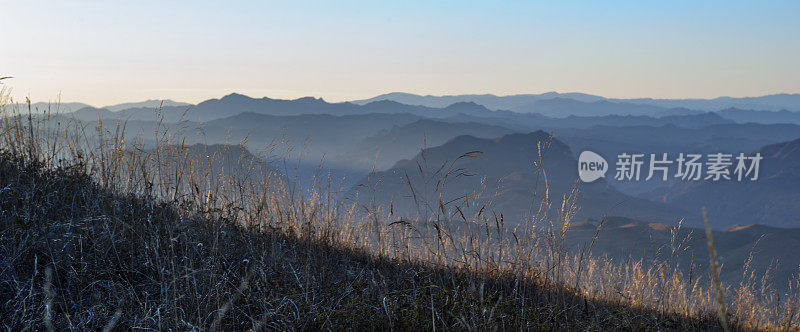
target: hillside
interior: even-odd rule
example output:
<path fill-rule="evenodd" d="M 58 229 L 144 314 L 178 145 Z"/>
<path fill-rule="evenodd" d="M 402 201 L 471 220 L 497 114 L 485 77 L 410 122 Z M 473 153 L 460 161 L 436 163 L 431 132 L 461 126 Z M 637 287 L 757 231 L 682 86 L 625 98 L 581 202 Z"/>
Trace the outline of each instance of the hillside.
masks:
<path fill-rule="evenodd" d="M 209 329 L 213 330 L 276 329 L 391 329 L 424 328 L 467 329 L 472 328 L 627 329 L 645 326 L 658 329 L 711 328 L 720 326 L 709 316 L 694 318 L 586 299 L 559 288 L 542 288 L 535 283 L 504 275 L 447 269 L 375 257 L 323 241 L 299 238 L 272 231 L 248 231 L 231 222 L 201 214 L 186 215 L 181 207 L 110 191 L 93 183 L 78 167 L 47 170 L 42 164 L 2 152 L 0 156 L 0 210 L 0 253 L 0 299 L 1 326 L 13 330 L 71 327 L 80 330 L 119 329 Z"/>
<path fill-rule="evenodd" d="M 277 165 L 269 164 L 265 160 L 254 155 L 242 145 L 225 145 L 219 144 L 209 145 L 199 144 L 179 146 L 175 145 L 166 147 L 170 151 L 160 158 L 150 158 L 151 165 L 146 166 L 154 169 L 158 169 L 162 172 L 172 174 L 188 171 L 196 174 L 187 174 L 183 176 L 198 176 L 207 180 L 197 185 L 204 190 L 210 189 L 206 184 L 210 182 L 227 181 L 246 183 L 265 183 L 269 191 L 274 193 L 283 192 L 288 193 L 297 190 L 293 182 Z M 150 151 L 152 155 L 157 155 L 159 151 Z"/>
<path fill-rule="evenodd" d="M 706 234 L 704 228 L 695 228 L 684 225 L 678 229 L 664 224 L 643 222 L 625 218 L 612 217 L 605 220 L 599 234 L 595 239 L 600 220 L 596 219 L 579 222 L 570 225 L 566 238 L 570 249 L 578 252 L 594 240 L 592 251 L 595 255 L 603 255 L 616 261 L 641 260 L 650 263 L 667 261 L 682 267 L 684 273 L 688 274 L 690 265 L 694 267 L 697 276 L 707 275 L 709 266 Z M 762 277 L 767 277 L 767 285 L 776 289 L 781 293 L 790 292 L 790 284 L 771 281 L 790 280 L 798 273 L 800 258 L 796 253 L 800 250 L 800 229 L 786 229 L 754 224 L 745 226 L 737 226 L 713 232 L 714 243 L 722 269 L 721 279 L 724 283 L 732 285 L 749 282 L 753 278 L 760 282 Z"/>

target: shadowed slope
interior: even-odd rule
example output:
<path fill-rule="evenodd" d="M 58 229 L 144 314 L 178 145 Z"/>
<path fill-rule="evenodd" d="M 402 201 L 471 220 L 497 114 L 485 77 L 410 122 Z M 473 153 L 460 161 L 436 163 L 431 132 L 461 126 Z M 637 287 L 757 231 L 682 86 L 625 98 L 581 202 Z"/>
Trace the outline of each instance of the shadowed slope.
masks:
<path fill-rule="evenodd" d="M 0 240 L 0 313 L 2 325 L 10 329 L 75 328 L 97 330 L 103 327 L 159 329 L 187 329 L 204 328 L 230 330 L 254 329 L 404 329 L 411 328 L 488 329 L 492 327 L 504 329 L 664 329 L 711 328 L 719 326 L 711 319 L 694 320 L 674 315 L 585 299 L 551 286 L 546 289 L 525 279 L 477 271 L 468 272 L 380 259 L 328 243 L 271 232 L 249 231 L 230 223 L 197 215 L 184 215 L 175 207 L 99 188 L 77 167 L 49 171 L 5 153 L 0 155 Z"/>

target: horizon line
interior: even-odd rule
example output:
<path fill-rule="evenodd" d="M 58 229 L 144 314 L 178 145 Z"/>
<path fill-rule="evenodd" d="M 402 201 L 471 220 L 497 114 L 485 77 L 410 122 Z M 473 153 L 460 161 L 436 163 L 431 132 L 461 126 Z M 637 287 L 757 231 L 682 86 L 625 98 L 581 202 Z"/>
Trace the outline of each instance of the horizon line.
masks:
<path fill-rule="evenodd" d="M 104 108 L 129 103 L 137 103 L 153 101 L 168 101 L 196 105 L 205 101 L 217 99 L 236 94 L 245 96 L 254 99 L 261 99 L 266 98 L 276 100 L 296 100 L 306 98 L 311 98 L 320 99 L 329 103 L 359 102 L 393 94 L 403 94 L 424 97 L 442 98 L 447 97 L 472 96 L 512 97 L 519 96 L 534 96 L 555 93 L 560 95 L 573 94 L 579 94 L 601 98 L 607 100 L 639 100 L 643 99 L 648 100 L 713 100 L 725 98 L 741 99 L 748 98 L 755 98 L 784 95 L 791 96 L 800 95 L 800 92 L 778 92 L 755 95 L 744 95 L 740 96 L 728 95 L 724 95 L 712 97 L 609 97 L 597 94 L 576 91 L 562 92 L 553 90 L 544 92 L 513 93 L 507 94 L 483 93 L 435 94 L 425 94 L 401 91 L 394 91 L 377 94 L 371 97 L 339 100 L 329 99 L 320 95 L 307 95 L 296 97 L 272 97 L 265 95 L 258 97 L 242 92 L 232 91 L 217 97 L 206 97 L 197 103 L 178 100 L 169 97 L 165 98 L 151 98 L 135 100 L 130 100 L 99 106 L 95 104 L 87 102 L 74 100 L 68 101 L 61 100 L 59 95 L 55 100 L 39 101 L 31 101 L 31 104 L 38 104 L 42 103 L 57 104 L 79 103 L 88 105 L 97 108 Z M 24 102 L 14 101 L 13 104 L 24 104 Z"/>

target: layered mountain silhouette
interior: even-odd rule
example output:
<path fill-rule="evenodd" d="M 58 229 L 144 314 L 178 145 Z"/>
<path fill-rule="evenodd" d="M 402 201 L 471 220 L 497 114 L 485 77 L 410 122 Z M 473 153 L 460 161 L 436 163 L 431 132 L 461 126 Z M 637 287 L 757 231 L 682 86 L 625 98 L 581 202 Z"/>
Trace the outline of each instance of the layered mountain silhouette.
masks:
<path fill-rule="evenodd" d="M 631 115 L 649 115 L 653 116 L 662 114 L 669 109 L 645 104 L 637 104 L 621 102 L 611 102 L 607 100 L 600 100 L 592 102 L 584 102 L 567 98 L 554 98 L 539 100 L 533 103 L 521 105 L 511 110 L 522 113 L 538 113 L 546 116 L 555 117 L 565 117 L 570 115 L 579 116 Z"/>
<path fill-rule="evenodd" d="M 270 141 L 294 148 L 293 159 L 301 157 L 309 173 L 322 163 L 336 173 L 350 178 L 347 184 L 361 177 L 375 165 L 379 171 L 387 169 L 400 159 L 412 158 L 422 147 L 437 146 L 458 135 L 467 134 L 482 138 L 498 137 L 504 134 L 542 130 L 553 133 L 576 151 L 591 150 L 609 156 L 624 152 L 650 153 L 657 152 L 679 153 L 718 152 L 736 153 L 795 138 L 800 129 L 796 124 L 774 124 L 736 123 L 720 115 L 725 112 L 700 112 L 684 109 L 647 109 L 651 106 L 627 105 L 643 112 L 655 112 L 662 115 L 620 115 L 552 117 L 534 113 L 493 110 L 472 101 L 461 101 L 439 108 L 409 105 L 389 100 L 372 101 L 362 105 L 354 103 L 331 103 L 315 98 L 288 100 L 248 97 L 238 93 L 190 106 L 163 106 L 158 111 L 153 107 L 130 108 L 117 111 L 87 107 L 68 115 L 87 123 L 88 128 L 95 128 L 98 117 L 106 123 L 124 120 L 129 134 L 146 136 L 160 127 L 176 129 L 187 137 L 186 143 L 225 144 L 243 142 L 253 151 L 262 151 Z M 612 111 L 617 104 L 603 99 L 581 102 L 564 98 L 560 95 L 540 95 L 538 101 L 546 104 L 563 102 L 578 107 L 600 107 Z M 608 180 L 618 189 L 630 195 L 636 195 L 670 184 L 652 181 L 645 183 L 624 183 Z M 793 112 L 736 111 L 745 115 L 736 119 L 741 121 L 752 115 L 757 118 L 763 113 L 770 116 L 793 115 Z M 414 126 L 403 127 L 419 120 L 426 120 Z"/>
<path fill-rule="evenodd" d="M 360 104 L 366 104 L 377 101 L 382 101 L 387 100 L 405 104 L 439 108 L 461 102 L 471 102 L 483 105 L 492 110 L 509 110 L 544 99 L 561 98 L 567 98 L 579 101 L 592 102 L 604 99 L 603 97 L 580 93 L 565 93 L 549 92 L 541 94 L 524 94 L 504 96 L 498 96 L 490 94 L 470 94 L 445 96 L 419 95 L 399 92 L 395 92 L 377 96 L 369 99 L 353 101 L 353 103 Z"/>
<path fill-rule="evenodd" d="M 777 112 L 736 109 L 728 109 L 715 112 L 704 112 L 683 108 L 671 108 L 594 98 L 588 95 L 574 94 L 578 99 L 564 98 L 573 94 L 545 94 L 532 97 L 525 95 L 515 96 L 511 100 L 534 100 L 514 106 L 509 110 L 494 110 L 474 101 L 506 100 L 495 96 L 476 96 L 469 98 L 429 97 L 439 101 L 454 101 L 454 103 L 439 107 L 406 104 L 388 99 L 383 99 L 362 103 L 330 103 L 318 98 L 309 97 L 290 100 L 263 98 L 253 98 L 235 93 L 217 99 L 211 99 L 194 106 L 170 101 L 150 101 L 109 106 L 104 108 L 84 107 L 74 112 L 73 117 L 87 122 L 99 119 L 176 122 L 206 122 L 247 113 L 281 116 L 316 114 L 341 115 L 358 115 L 374 113 L 394 114 L 403 113 L 429 118 L 444 119 L 457 122 L 478 122 L 518 129 L 526 128 L 578 128 L 599 125 L 622 126 L 658 126 L 670 124 L 681 127 L 696 128 L 716 124 L 756 122 L 754 123 L 800 123 L 800 112 L 781 111 Z M 404 101 L 409 98 L 397 98 Z"/>
<path fill-rule="evenodd" d="M 142 102 L 126 103 L 97 108 L 81 103 L 60 103 L 59 112 L 65 113 L 83 110 L 79 120 L 95 120 L 98 116 L 127 120 L 158 121 L 209 121 L 248 112 L 271 115 L 323 114 L 346 115 L 373 113 L 409 113 L 425 117 L 442 118 L 460 115 L 503 118 L 532 113 L 552 118 L 583 117 L 593 118 L 611 115 L 622 116 L 645 116 L 655 118 L 674 116 L 698 115 L 704 112 L 715 112 L 723 118 L 742 123 L 750 122 L 763 123 L 800 123 L 800 94 L 781 94 L 741 98 L 722 97 L 711 99 L 654 99 L 648 98 L 616 99 L 580 93 L 563 93 L 550 92 L 541 94 L 525 94 L 505 96 L 483 95 L 423 96 L 405 93 L 391 93 L 352 102 L 329 103 L 319 98 L 306 97 L 292 100 L 253 98 L 237 93 L 233 93 L 218 99 L 210 99 L 195 105 L 167 100 L 149 100 Z M 56 104 L 37 103 L 32 106 L 36 110 L 54 109 Z M 620 120 L 622 124 L 642 125 L 646 119 L 634 119 L 633 123 L 625 122 L 632 119 L 608 119 L 608 121 Z M 669 119 L 661 119 L 662 122 L 685 125 Z M 161 106 L 161 114 L 155 114 L 154 109 Z M 22 104 L 19 109 L 27 109 Z"/>
<path fill-rule="evenodd" d="M 33 113 L 42 113 L 46 112 L 55 113 L 56 111 L 60 113 L 67 113 L 88 107 L 93 107 L 87 104 L 76 102 L 65 102 L 63 103 L 56 101 L 50 102 L 38 102 L 30 104 L 30 108 Z M 19 112 L 26 114 L 28 111 L 28 105 L 23 103 L 15 103 L 11 106 Z"/>
<path fill-rule="evenodd" d="M 648 197 L 698 211 L 703 207 L 707 209 L 710 222 L 715 228 L 724 228 L 736 225 L 761 224 L 776 227 L 800 227 L 800 164 L 800 139 L 766 146 L 753 151 L 750 155 L 758 153 L 764 158 L 760 162 L 759 176 L 757 180 L 710 181 L 685 182 L 677 183 L 666 189 L 651 193 Z M 732 174 L 736 163 L 728 169 Z"/>
<path fill-rule="evenodd" d="M 87 106 L 74 111 L 69 115 L 76 119 L 84 121 L 95 121 L 93 120 L 112 118 L 119 113 L 113 112 L 105 108 L 98 108 Z"/>
<path fill-rule="evenodd" d="M 789 111 L 784 109 L 779 111 L 766 111 L 748 110 L 736 108 L 728 108 L 715 112 L 725 118 L 741 123 L 751 123 L 774 124 L 787 123 L 796 124 L 800 124 L 800 111 Z"/>
<path fill-rule="evenodd" d="M 373 166 L 378 170 L 383 170 L 389 168 L 399 160 L 412 158 L 424 148 L 438 146 L 457 136 L 470 134 L 476 137 L 487 138 L 492 138 L 515 132 L 514 130 L 505 127 L 472 122 L 449 122 L 427 119 L 422 119 L 403 126 L 395 126 L 389 130 L 384 130 L 362 140 L 351 149 L 340 156 L 341 163 L 349 163 L 362 170 L 370 170 Z"/>
<path fill-rule="evenodd" d="M 81 120 L 90 120 L 95 119 L 99 116 L 127 120 L 158 121 L 162 120 L 168 122 L 185 121 L 206 122 L 238 115 L 245 113 L 251 113 L 276 116 L 287 116 L 321 114 L 342 116 L 347 115 L 360 115 L 374 113 L 382 113 L 387 114 L 404 113 L 433 118 L 441 118 L 461 114 L 484 116 L 491 116 L 497 112 L 492 111 L 481 105 L 471 102 L 457 102 L 445 107 L 435 108 L 403 104 L 391 101 L 378 101 L 362 105 L 347 102 L 335 103 L 329 103 L 320 98 L 307 97 L 291 100 L 264 98 L 253 98 L 237 93 L 233 93 L 218 99 L 210 99 L 195 105 L 177 105 L 173 102 L 162 106 L 159 112 L 155 112 L 159 105 L 130 104 L 135 107 L 114 110 L 107 108 L 84 107 L 74 114 Z"/>
<path fill-rule="evenodd" d="M 611 101 L 623 101 L 642 104 L 648 104 L 656 106 L 671 108 L 679 107 L 698 110 L 713 111 L 729 108 L 751 109 L 760 110 L 778 111 L 784 109 L 792 111 L 800 111 L 800 94 L 796 93 L 791 94 L 785 93 L 752 97 L 721 97 L 710 99 L 659 99 L 645 98 L 623 99 L 611 99 Z"/>
<path fill-rule="evenodd" d="M 202 138 L 216 142 L 223 140 L 227 140 L 235 142 L 246 139 L 254 147 L 263 148 L 264 143 L 275 142 L 288 145 L 297 151 L 306 148 L 307 157 L 318 160 L 324 154 L 334 155 L 347 151 L 354 144 L 378 131 L 404 125 L 419 120 L 419 117 L 409 114 L 381 114 L 377 113 L 360 115 L 349 115 L 339 116 L 324 114 L 312 114 L 288 116 L 277 116 L 253 113 L 243 113 L 230 117 L 210 121 L 202 125 Z"/>
<path fill-rule="evenodd" d="M 460 122 L 476 122 L 499 125 L 512 128 L 545 128 L 549 129 L 560 128 L 586 128 L 596 126 L 613 126 L 617 127 L 634 126 L 657 126 L 672 125 L 687 128 L 699 128 L 716 124 L 730 124 L 735 122 L 712 112 L 670 115 L 660 117 L 637 115 L 578 116 L 572 115 L 561 118 L 548 117 L 537 113 L 523 113 L 496 111 L 491 117 L 460 114 L 445 119 L 449 121 Z"/>
<path fill-rule="evenodd" d="M 561 214 L 561 202 L 577 184 L 579 192 L 576 203 L 579 208 L 576 212 L 576 219 L 599 218 L 606 214 L 633 218 L 640 220 L 675 223 L 685 216 L 696 222 L 696 216 L 671 206 L 625 195 L 612 187 L 602 179 L 589 184 L 577 182 L 577 162 L 568 146 L 543 131 L 526 134 L 512 134 L 493 139 L 484 139 L 466 135 L 457 137 L 440 146 L 426 149 L 410 160 L 403 160 L 387 171 L 372 174 L 360 182 L 349 195 L 366 206 L 381 207 L 395 215 L 414 220 L 426 220 L 439 215 L 440 204 L 465 204 L 459 207 L 461 213 L 468 214 L 472 213 L 503 214 L 506 225 L 519 223 L 537 213 L 542 199 L 548 195 L 553 204 L 552 208 L 545 212 L 556 216 Z M 541 154 L 541 167 L 536 166 Z"/>
<path fill-rule="evenodd" d="M 189 111 L 193 106 L 164 106 L 159 108 L 159 106 L 126 108 L 118 111 L 112 111 L 106 108 L 85 107 L 65 115 L 82 121 L 94 121 L 98 119 L 117 121 L 146 121 L 172 123 L 181 121 L 185 122 L 191 120 L 188 116 Z"/>
<path fill-rule="evenodd" d="M 488 94 L 478 95 L 472 94 L 443 96 L 419 95 L 407 93 L 394 92 L 363 100 L 354 101 L 354 103 L 362 104 L 379 100 L 390 100 L 407 104 L 434 107 L 442 107 L 458 102 L 469 101 L 481 104 L 493 110 L 511 110 L 522 107 L 526 108 L 539 101 L 558 98 L 572 100 L 585 103 L 591 103 L 599 101 L 605 101 L 617 104 L 631 104 L 646 105 L 666 109 L 686 109 L 702 111 L 715 111 L 730 108 L 776 111 L 783 110 L 800 111 L 800 94 L 777 94 L 754 97 L 721 97 L 710 99 L 669 99 L 635 98 L 624 99 L 618 98 L 608 98 L 580 93 L 563 93 L 551 92 L 540 94 L 526 94 L 499 96 Z"/>
<path fill-rule="evenodd" d="M 182 106 L 184 107 L 193 105 L 192 104 L 183 102 L 179 102 L 168 99 L 160 100 L 155 100 L 153 99 L 140 102 L 123 103 L 101 107 L 108 110 L 114 112 L 127 109 L 142 108 L 172 107 Z"/>

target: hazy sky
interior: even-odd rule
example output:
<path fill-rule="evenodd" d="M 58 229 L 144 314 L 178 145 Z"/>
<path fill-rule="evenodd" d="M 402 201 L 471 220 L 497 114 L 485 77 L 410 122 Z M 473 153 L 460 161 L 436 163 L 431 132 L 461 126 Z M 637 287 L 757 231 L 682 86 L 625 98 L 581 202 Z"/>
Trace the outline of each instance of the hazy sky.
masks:
<path fill-rule="evenodd" d="M 61 93 L 63 101 L 80 101 L 98 106 L 129 101 L 169 98 L 193 103 L 235 91 L 249 95 L 288 98 L 316 96 L 335 101 L 364 98 L 393 91 L 433 94 L 488 93 L 502 94 L 581 91 L 611 97 L 686 97 L 747 96 L 800 91 L 800 1 L 656 1 L 652 2 L 560 1 L 554 4 L 522 2 L 414 1 L 387 2 L 313 1 L 262 2 L 246 1 L 34 1 L 0 0 L 0 75 L 17 77 L 6 82 L 17 99 L 29 95 L 33 101 L 47 101 Z"/>

